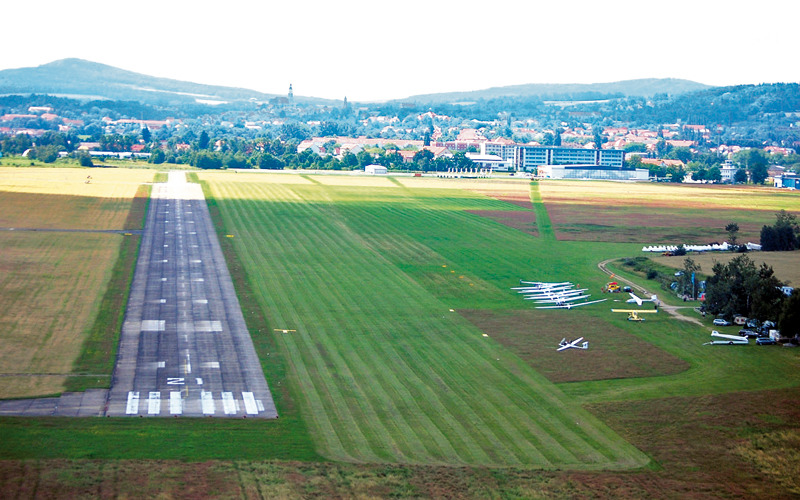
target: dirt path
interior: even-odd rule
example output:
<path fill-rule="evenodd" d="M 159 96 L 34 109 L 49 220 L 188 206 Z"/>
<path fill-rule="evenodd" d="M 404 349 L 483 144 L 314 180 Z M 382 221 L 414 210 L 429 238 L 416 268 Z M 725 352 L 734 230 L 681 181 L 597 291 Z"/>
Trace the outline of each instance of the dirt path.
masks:
<path fill-rule="evenodd" d="M 705 326 L 700 319 L 684 315 L 681 311 L 683 309 L 694 309 L 690 306 L 676 306 L 665 304 L 659 301 L 659 309 L 664 311 L 677 319 L 690 322 L 702 327 L 706 327 Z M 617 259 L 608 259 L 598 263 L 598 268 L 605 273 L 610 276 L 614 275 L 614 279 L 630 286 L 633 290 L 637 291 L 646 296 L 652 295 L 646 289 L 627 279 L 613 274 L 607 267 L 607 264 Z"/>

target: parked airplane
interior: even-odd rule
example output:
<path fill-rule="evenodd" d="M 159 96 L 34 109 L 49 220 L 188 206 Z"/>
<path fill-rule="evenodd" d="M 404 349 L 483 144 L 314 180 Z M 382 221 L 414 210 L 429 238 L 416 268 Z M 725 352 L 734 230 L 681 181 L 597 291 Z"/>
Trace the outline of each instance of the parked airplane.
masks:
<path fill-rule="evenodd" d="M 572 282 L 545 282 L 527 281 L 519 279 L 520 285 L 529 285 L 534 286 L 551 287 L 561 285 L 572 285 Z"/>
<path fill-rule="evenodd" d="M 574 307 L 578 307 L 602 302 L 606 301 L 608 299 L 601 299 L 599 300 L 591 301 L 575 303 L 568 302 L 554 305 L 550 306 L 537 306 L 536 309 L 570 309 Z"/>
<path fill-rule="evenodd" d="M 637 310 L 615 309 L 611 309 L 612 312 L 617 312 L 628 313 L 629 315 L 627 319 L 630 321 L 644 321 L 646 320 L 638 315 L 642 314 L 654 314 L 658 312 L 655 310 Z"/>
<path fill-rule="evenodd" d="M 558 295 L 550 297 L 525 297 L 524 300 L 534 300 L 537 304 L 548 303 L 572 302 L 577 300 L 581 300 L 590 297 L 589 293 L 582 295 L 572 295 L 566 296 L 562 295 Z"/>
<path fill-rule="evenodd" d="M 711 334 L 712 337 L 721 338 L 727 340 L 713 340 L 702 345 L 724 345 L 745 344 L 749 344 L 749 340 L 747 337 L 743 337 L 736 335 L 730 335 L 722 334 L 715 330 Z"/>
<path fill-rule="evenodd" d="M 571 348 L 584 349 L 588 349 L 588 341 L 584 341 L 581 345 L 580 342 L 584 339 L 581 337 L 571 342 L 563 338 L 559 344 L 557 351 L 562 351 Z"/>
<path fill-rule="evenodd" d="M 643 299 L 639 297 L 633 293 L 628 293 L 632 297 L 625 302 L 630 303 L 635 303 L 640 306 L 645 302 L 650 302 L 657 303 L 658 299 L 656 294 L 652 295 L 649 299 Z"/>

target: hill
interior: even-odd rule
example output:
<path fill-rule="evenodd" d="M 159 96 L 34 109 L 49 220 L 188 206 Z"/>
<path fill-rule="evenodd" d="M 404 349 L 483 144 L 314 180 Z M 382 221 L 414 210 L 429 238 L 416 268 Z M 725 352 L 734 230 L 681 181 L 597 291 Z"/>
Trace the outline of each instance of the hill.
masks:
<path fill-rule="evenodd" d="M 279 96 L 241 88 L 207 85 L 177 80 L 149 76 L 86 60 L 71 58 L 56 61 L 36 67 L 13 69 L 0 71 L 0 94 L 28 93 L 57 95 L 80 98 L 137 101 L 144 104 L 167 105 L 179 105 L 183 104 L 252 101 L 265 101 Z M 298 96 L 297 100 L 315 100 Z"/>
<path fill-rule="evenodd" d="M 432 103 L 470 101 L 503 97 L 536 97 L 543 100 L 594 100 L 607 98 L 634 97 L 651 97 L 658 94 L 674 95 L 703 90 L 711 88 L 710 86 L 687 80 L 666 78 L 664 79 L 641 79 L 604 83 L 582 84 L 528 84 L 498 87 L 472 91 L 416 95 L 402 100 L 409 101 Z"/>

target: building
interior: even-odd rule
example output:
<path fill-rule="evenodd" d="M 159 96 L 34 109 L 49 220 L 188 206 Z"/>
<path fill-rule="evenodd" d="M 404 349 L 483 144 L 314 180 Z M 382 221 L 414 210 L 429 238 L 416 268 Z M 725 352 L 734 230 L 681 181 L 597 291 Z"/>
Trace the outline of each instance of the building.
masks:
<path fill-rule="evenodd" d="M 591 164 L 589 165 L 542 165 L 538 167 L 538 177 L 553 179 L 575 179 L 598 180 L 635 181 L 647 181 L 649 177 L 649 171 L 646 169 L 630 169 L 611 167 L 603 167 Z"/>
<path fill-rule="evenodd" d="M 387 168 L 383 166 L 375 164 L 370 164 L 365 167 L 365 174 L 376 175 L 387 174 Z"/>
<path fill-rule="evenodd" d="M 623 169 L 625 154 L 624 150 L 606 149 L 590 149 L 532 146 L 517 146 L 515 153 L 515 168 L 519 170 L 532 171 L 543 165 L 573 165 L 594 166 Z"/>
<path fill-rule="evenodd" d="M 721 182 L 726 183 L 734 183 L 735 175 L 737 168 L 730 160 L 726 160 L 720 167 L 721 178 Z"/>
<path fill-rule="evenodd" d="M 774 186 L 780 188 L 796 189 L 800 189 L 800 179 L 795 173 L 791 172 L 784 172 L 782 175 L 776 176 L 773 179 Z"/>
<path fill-rule="evenodd" d="M 465 154 L 473 163 L 477 168 L 495 171 L 514 171 L 513 161 L 504 159 L 496 154 L 466 153 Z"/>

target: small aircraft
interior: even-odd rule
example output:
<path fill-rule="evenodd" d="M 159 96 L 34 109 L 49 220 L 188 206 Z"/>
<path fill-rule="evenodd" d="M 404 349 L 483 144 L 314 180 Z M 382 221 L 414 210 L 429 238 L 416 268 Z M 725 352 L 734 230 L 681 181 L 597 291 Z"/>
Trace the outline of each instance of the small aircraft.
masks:
<path fill-rule="evenodd" d="M 658 299 L 657 300 L 657 295 L 653 294 L 649 299 L 643 299 L 639 297 L 633 293 L 628 294 L 632 297 L 625 302 L 630 303 L 635 303 L 640 306 L 645 302 L 650 302 L 657 303 Z"/>
<path fill-rule="evenodd" d="M 713 330 L 711 334 L 712 337 L 721 338 L 727 340 L 713 340 L 702 345 L 724 345 L 745 344 L 749 344 L 749 340 L 747 337 L 743 337 L 736 335 L 730 335 L 722 334 L 715 330 Z"/>
<path fill-rule="evenodd" d="M 574 307 L 578 307 L 602 302 L 606 301 L 608 299 L 602 299 L 598 300 L 577 303 L 565 302 L 559 304 L 548 306 L 537 306 L 536 309 L 570 309 Z"/>
<path fill-rule="evenodd" d="M 611 309 L 612 312 L 625 313 L 629 313 L 628 320 L 631 321 L 644 321 L 646 320 L 638 315 L 642 314 L 654 314 L 658 312 L 655 310 L 638 310 L 616 309 Z"/>
<path fill-rule="evenodd" d="M 561 285 L 572 285 L 572 282 L 545 282 L 527 281 L 519 279 L 520 285 L 528 285 L 542 287 L 553 287 Z"/>
<path fill-rule="evenodd" d="M 528 286 L 520 287 L 514 287 L 511 289 L 519 292 L 517 293 L 544 293 L 553 292 L 568 291 L 574 288 L 575 285 L 570 284 L 570 285 L 559 286 L 555 287 L 532 287 Z"/>
<path fill-rule="evenodd" d="M 518 291 L 518 293 L 531 296 L 541 296 L 564 295 L 576 295 L 589 290 L 585 288 L 583 289 L 555 290 L 538 290 L 534 291 L 528 290 L 524 290 Z"/>
<path fill-rule="evenodd" d="M 546 303 L 550 303 L 571 302 L 584 299 L 590 297 L 589 293 L 582 295 L 558 295 L 550 297 L 525 297 L 524 300 L 535 300 L 537 304 Z"/>
<path fill-rule="evenodd" d="M 571 348 L 584 349 L 588 349 L 588 341 L 584 341 L 581 345 L 580 343 L 585 337 L 581 337 L 573 341 L 568 341 L 564 337 L 560 342 L 557 351 L 562 351 Z"/>

